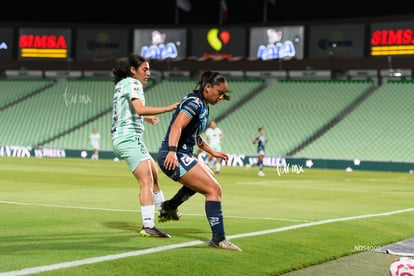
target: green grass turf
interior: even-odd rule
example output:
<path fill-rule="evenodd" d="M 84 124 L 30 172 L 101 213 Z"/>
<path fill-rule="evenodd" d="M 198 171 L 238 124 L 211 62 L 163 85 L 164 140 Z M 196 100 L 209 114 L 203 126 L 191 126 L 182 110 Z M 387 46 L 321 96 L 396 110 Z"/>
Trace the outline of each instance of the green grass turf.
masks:
<path fill-rule="evenodd" d="M 172 235 L 172 239 L 141 238 L 138 233 L 141 226 L 138 199 L 139 192 L 138 185 L 123 162 L 116 162 L 109 160 L 67 159 L 0 158 L 0 241 L 0 273 L 111 255 L 117 258 L 43 272 L 39 275 L 277 275 L 367 251 L 414 236 L 414 210 L 387 215 L 337 221 L 328 220 L 385 213 L 413 208 L 414 175 L 402 173 L 356 171 L 349 173 L 344 171 L 307 169 L 298 174 L 291 172 L 278 176 L 273 168 L 265 168 L 266 177 L 257 177 L 257 168 L 223 167 L 222 172 L 217 178 L 223 187 L 223 205 L 226 233 L 229 239 L 242 248 L 244 252 L 234 252 L 206 247 L 211 234 L 204 212 L 204 198 L 197 194 L 179 208 L 182 217 L 179 222 L 157 223 L 158 227 Z M 172 196 L 180 185 L 166 178 L 160 171 L 160 180 L 166 198 Z M 150 251 L 164 246 L 172 246 L 169 250 Z M 194 242 L 191 246 L 173 247 L 173 245 Z M 386 274 L 389 264 L 385 264 L 379 270 Z M 362 274 L 355 274 L 350 267 L 352 275 L 370 275 L 362 269 Z M 121 253 L 132 253 L 125 258 Z M 322 222 L 316 225 L 309 225 L 313 222 Z"/>

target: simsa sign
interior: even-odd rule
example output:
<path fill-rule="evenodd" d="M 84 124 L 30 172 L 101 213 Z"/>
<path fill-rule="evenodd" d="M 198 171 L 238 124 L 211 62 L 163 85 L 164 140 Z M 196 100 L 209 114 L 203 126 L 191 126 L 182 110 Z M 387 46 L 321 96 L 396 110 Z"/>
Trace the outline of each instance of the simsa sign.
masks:
<path fill-rule="evenodd" d="M 34 28 L 19 28 L 18 53 L 18 59 L 66 59 L 70 57 L 71 37 L 71 30 L 69 29 Z"/>
<path fill-rule="evenodd" d="M 400 22 L 384 23 L 372 24 L 371 29 L 370 45 L 371 49 L 370 50 L 371 56 L 414 55 L 414 21 L 410 22 Z"/>

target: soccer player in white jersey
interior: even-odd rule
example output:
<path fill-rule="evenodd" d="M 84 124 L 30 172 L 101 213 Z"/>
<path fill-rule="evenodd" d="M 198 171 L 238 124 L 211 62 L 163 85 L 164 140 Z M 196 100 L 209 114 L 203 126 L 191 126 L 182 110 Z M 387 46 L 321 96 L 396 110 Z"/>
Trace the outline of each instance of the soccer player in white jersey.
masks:
<path fill-rule="evenodd" d="M 92 154 L 91 159 L 94 160 L 98 160 L 99 158 L 99 152 L 100 138 L 100 134 L 97 129 L 98 128 L 94 128 L 92 133 L 89 136 L 89 141 L 93 151 Z"/>
<path fill-rule="evenodd" d="M 217 123 L 214 120 L 210 122 L 209 127 L 206 131 L 206 134 L 205 132 L 207 142 L 211 148 L 212 148 L 216 151 L 222 151 L 221 146 L 221 141 L 223 140 L 224 136 L 224 135 L 220 128 L 217 127 Z M 213 170 L 214 162 L 215 164 L 215 173 L 218 174 L 220 173 L 221 165 L 221 160 L 222 159 L 213 157 L 211 154 L 208 154 L 208 163 L 209 167 Z"/>
<path fill-rule="evenodd" d="M 144 121 L 154 124 L 158 123 L 159 118 L 154 115 L 171 111 L 175 109 L 179 102 L 166 106 L 158 107 L 145 105 L 145 101 L 143 85 L 146 84 L 150 76 L 150 71 L 149 62 L 139 55 L 131 55 L 125 60 L 120 60 L 113 69 L 115 88 L 113 100 L 112 129 L 111 127 L 113 150 L 117 157 L 125 161 L 140 187 L 139 199 L 141 208 L 141 213 L 143 226 L 140 232 L 140 236 L 149 237 L 169 238 L 171 236 L 155 227 L 154 216 L 155 218 L 155 209 L 160 210 L 161 203 L 164 201 L 164 196 L 158 182 L 158 169 L 144 142 Z"/>

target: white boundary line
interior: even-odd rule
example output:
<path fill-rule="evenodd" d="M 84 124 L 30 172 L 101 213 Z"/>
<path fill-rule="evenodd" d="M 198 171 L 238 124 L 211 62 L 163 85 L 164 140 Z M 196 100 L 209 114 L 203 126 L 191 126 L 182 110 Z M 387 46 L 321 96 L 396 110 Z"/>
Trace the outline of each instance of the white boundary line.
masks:
<path fill-rule="evenodd" d="M 123 212 L 132 212 L 137 213 L 138 211 L 137 210 L 119 209 L 102 208 L 84 207 L 78 206 L 58 205 L 51 204 L 33 203 L 24 202 L 6 201 L 0 200 L 1 205 L 2 204 L 19 205 L 31 206 L 48 207 L 65 208 L 70 209 L 74 209 L 93 210 L 104 211 Z"/>
<path fill-rule="evenodd" d="M 36 267 L 28 268 L 20 270 L 6 272 L 0 273 L 0 276 L 9 276 L 26 275 L 60 269 L 73 267 L 106 261 L 110 261 L 123 258 L 142 255 L 173 249 L 197 245 L 204 243 L 203 241 L 193 241 L 184 243 L 158 247 L 135 251 L 97 257 L 74 261 Z M 343 218 L 322 220 L 322 221 L 306 223 L 273 229 L 261 231 L 228 236 L 228 239 L 234 239 L 238 238 L 262 235 L 290 230 L 335 222 L 353 220 L 365 218 L 385 216 L 414 211 L 414 208 L 405 209 L 375 214 L 370 214 Z"/>

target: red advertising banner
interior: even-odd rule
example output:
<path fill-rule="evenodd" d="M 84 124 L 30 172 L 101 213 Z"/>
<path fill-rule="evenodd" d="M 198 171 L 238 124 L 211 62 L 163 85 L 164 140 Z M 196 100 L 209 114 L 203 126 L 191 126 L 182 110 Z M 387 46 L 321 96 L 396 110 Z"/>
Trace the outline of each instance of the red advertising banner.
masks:
<path fill-rule="evenodd" d="M 39 28 L 19 28 L 18 47 L 18 59 L 67 59 L 70 57 L 71 41 L 71 29 Z"/>
<path fill-rule="evenodd" d="M 399 22 L 379 23 L 371 24 L 370 41 L 370 56 L 386 56 L 409 55 L 414 55 L 414 21 L 407 22 Z"/>

